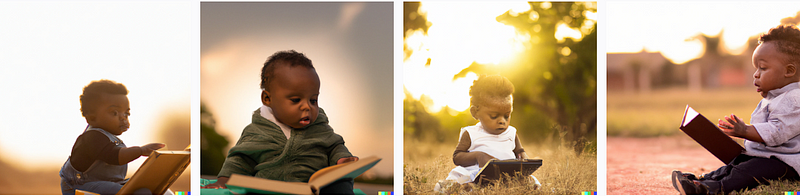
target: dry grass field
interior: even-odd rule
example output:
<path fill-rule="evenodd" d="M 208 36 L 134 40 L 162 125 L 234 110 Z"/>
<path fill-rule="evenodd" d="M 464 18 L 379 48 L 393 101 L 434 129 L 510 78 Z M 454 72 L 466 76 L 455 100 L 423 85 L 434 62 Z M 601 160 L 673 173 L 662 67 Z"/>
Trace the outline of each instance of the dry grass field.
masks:
<path fill-rule="evenodd" d="M 521 180 L 508 180 L 485 187 L 476 187 L 470 191 L 454 187 L 450 189 L 452 194 L 487 195 L 526 195 L 530 194 L 545 195 L 578 195 L 585 191 L 597 191 L 597 164 L 596 152 L 589 152 L 578 155 L 571 148 L 559 147 L 542 147 L 547 144 L 523 144 L 529 156 L 543 159 L 543 166 L 533 173 L 544 186 L 536 191 L 528 182 Z M 455 148 L 455 143 L 437 143 L 413 141 L 407 138 L 404 145 L 404 194 L 411 195 L 425 195 L 440 194 L 433 191 L 436 182 L 445 179 L 451 169 L 455 167 L 452 161 L 452 153 Z"/>

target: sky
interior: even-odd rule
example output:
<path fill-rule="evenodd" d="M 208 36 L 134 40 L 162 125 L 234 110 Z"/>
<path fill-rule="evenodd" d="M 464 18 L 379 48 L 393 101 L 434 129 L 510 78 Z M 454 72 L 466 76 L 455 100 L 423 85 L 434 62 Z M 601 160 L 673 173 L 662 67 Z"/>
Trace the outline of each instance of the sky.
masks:
<path fill-rule="evenodd" d="M 350 152 L 359 157 L 378 156 L 383 160 L 373 168 L 377 175 L 389 176 L 393 174 L 393 26 L 393 6 L 392 2 L 370 3 L 201 3 L 201 100 L 215 117 L 217 131 L 228 139 L 231 147 L 237 141 L 244 127 L 251 122 L 252 113 L 262 105 L 260 99 L 260 71 L 267 58 L 277 51 L 293 49 L 304 54 L 311 59 L 321 80 L 319 105 L 329 116 L 330 124 L 338 134 L 342 135 Z"/>
<path fill-rule="evenodd" d="M 780 24 L 780 19 L 796 16 L 800 10 L 800 1 L 780 1 L 776 2 L 752 1 L 731 2 L 727 1 L 620 1 L 609 1 L 602 11 L 606 16 L 607 41 L 606 48 L 607 53 L 635 53 L 644 49 L 650 52 L 660 51 L 666 57 L 675 63 L 680 64 L 699 57 L 703 54 L 702 41 L 693 38 L 700 34 L 717 35 L 724 29 L 723 42 L 727 50 L 734 54 L 739 54 L 744 51 L 746 42 L 749 37 L 759 35 Z"/>
<path fill-rule="evenodd" d="M 437 112 L 446 106 L 457 111 L 465 111 L 469 106 L 469 88 L 478 77 L 475 73 L 469 73 L 464 77 L 453 80 L 453 76 L 457 74 L 474 62 L 485 64 L 499 64 L 513 62 L 515 57 L 525 50 L 523 43 L 528 41 L 529 36 L 516 33 L 514 27 L 497 22 L 496 18 L 509 10 L 513 13 L 521 13 L 530 10 L 530 5 L 525 1 L 514 2 L 510 1 L 486 3 L 482 2 L 464 2 L 463 3 L 440 2 L 422 2 L 420 9 L 431 24 L 426 35 L 420 30 L 410 32 L 404 42 L 414 51 L 410 57 L 403 62 L 403 87 L 411 94 L 413 98 L 418 100 L 424 95 L 432 101 L 431 105 L 427 107 L 428 112 Z M 575 29 L 559 27 L 556 33 L 557 39 L 561 40 L 565 37 L 580 38 L 581 34 Z M 596 20 L 596 14 L 588 13 L 590 19 Z M 428 58 L 432 59 L 427 66 Z"/>
<path fill-rule="evenodd" d="M 119 137 L 129 146 L 137 146 L 152 142 L 167 142 L 158 139 L 166 119 L 177 115 L 190 119 L 190 76 L 192 51 L 190 3 L 177 1 L 159 2 L 102 1 L 76 2 L 49 1 L 43 2 L 15 1 L 0 1 L 0 69 L 0 130 L 0 160 L 25 170 L 46 170 L 59 169 L 68 157 L 75 140 L 83 131 L 87 124 L 80 112 L 79 96 L 83 88 L 93 80 L 108 79 L 124 84 L 129 90 L 128 96 L 131 108 L 130 129 Z M 140 159 L 129 164 L 129 174 L 133 174 L 144 159 Z M 171 146 L 167 143 L 168 149 L 182 149 L 186 146 Z"/>

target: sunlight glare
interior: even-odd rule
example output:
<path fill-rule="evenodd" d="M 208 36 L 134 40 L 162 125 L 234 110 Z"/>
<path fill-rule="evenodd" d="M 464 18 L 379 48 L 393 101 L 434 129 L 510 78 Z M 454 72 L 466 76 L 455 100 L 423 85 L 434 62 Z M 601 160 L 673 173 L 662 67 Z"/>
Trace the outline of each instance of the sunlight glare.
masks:
<path fill-rule="evenodd" d="M 712 36 L 722 33 L 722 49 L 734 55 L 745 52 L 748 38 L 765 32 L 779 24 L 782 18 L 795 16 L 799 10 L 800 2 L 788 2 L 756 3 L 745 5 L 714 2 L 691 2 L 689 7 L 687 3 L 665 2 L 609 2 L 605 8 L 608 33 L 607 38 L 608 44 L 605 50 L 609 53 L 633 53 L 640 52 L 643 48 L 650 52 L 660 52 L 673 63 L 680 64 L 702 56 L 703 52 L 703 42 L 699 40 L 684 41 L 701 34 Z M 653 10 L 676 10 L 673 12 L 653 12 Z"/>
<path fill-rule="evenodd" d="M 560 43 L 564 41 L 566 37 L 573 38 L 575 42 L 576 41 L 580 41 L 582 39 L 582 35 L 580 31 L 574 29 L 569 27 L 568 25 L 564 23 L 560 23 L 556 28 L 555 37 Z"/>
<path fill-rule="evenodd" d="M 460 111 L 466 110 L 469 106 L 469 97 L 468 92 L 473 80 L 477 79 L 477 74 L 469 73 L 466 77 L 453 80 L 453 76 L 474 62 L 482 64 L 496 65 L 513 60 L 515 56 L 526 49 L 522 42 L 530 38 L 519 35 L 514 27 L 497 22 L 496 17 L 501 15 L 511 10 L 510 15 L 514 12 L 525 12 L 531 8 L 527 2 L 478 3 L 470 2 L 457 4 L 438 2 L 424 2 L 419 11 L 427 13 L 427 18 L 432 24 L 426 36 L 420 31 L 412 32 L 404 41 L 412 53 L 404 62 L 404 85 L 415 99 L 419 99 L 423 95 L 430 97 L 433 102 L 428 109 L 429 112 L 438 112 L 445 106 Z M 426 66 L 430 57 L 430 65 Z M 463 11 L 469 9 L 469 14 Z"/>

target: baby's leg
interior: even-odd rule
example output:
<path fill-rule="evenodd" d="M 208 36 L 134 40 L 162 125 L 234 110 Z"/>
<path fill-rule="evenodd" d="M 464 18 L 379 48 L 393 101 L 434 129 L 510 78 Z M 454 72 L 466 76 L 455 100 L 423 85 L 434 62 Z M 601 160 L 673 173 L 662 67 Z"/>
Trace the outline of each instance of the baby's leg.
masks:
<path fill-rule="evenodd" d="M 96 181 L 92 182 L 88 182 L 81 185 L 76 186 L 75 189 L 87 191 L 103 195 L 112 195 L 117 193 L 121 189 L 123 185 L 120 184 L 115 182 L 105 181 Z"/>
<path fill-rule="evenodd" d="M 734 162 L 734 164 L 725 166 L 711 173 L 706 175 L 704 179 L 699 181 L 708 186 L 709 190 L 713 193 L 728 193 L 739 190 L 753 188 L 761 184 L 768 184 L 767 180 L 786 179 L 798 179 L 797 172 L 791 167 L 776 158 L 767 158 L 744 156 L 740 155 Z"/>

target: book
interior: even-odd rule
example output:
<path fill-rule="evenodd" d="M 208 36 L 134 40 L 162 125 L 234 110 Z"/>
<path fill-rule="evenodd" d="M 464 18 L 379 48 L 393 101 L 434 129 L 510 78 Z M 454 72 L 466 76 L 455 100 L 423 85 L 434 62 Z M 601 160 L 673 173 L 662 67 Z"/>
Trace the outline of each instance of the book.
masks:
<path fill-rule="evenodd" d="M 544 164 L 542 159 L 510 159 L 508 160 L 491 160 L 481 169 L 473 182 L 477 184 L 482 185 L 495 181 L 501 178 L 506 174 L 513 177 L 518 171 L 522 176 L 526 176 L 530 175 L 540 167 Z"/>
<path fill-rule="evenodd" d="M 190 147 L 188 147 L 184 150 L 178 151 L 165 151 L 159 150 L 153 151 L 145 161 L 128 181 L 120 190 L 117 194 L 124 195 L 130 195 L 140 188 L 148 188 L 154 194 L 163 195 L 167 190 L 183 172 L 188 166 L 190 162 Z"/>
<path fill-rule="evenodd" d="M 697 112 L 692 108 L 687 105 L 685 110 L 683 119 L 681 123 L 680 129 L 698 143 L 711 153 L 721 161 L 726 164 L 730 163 L 734 158 L 745 151 L 745 149 L 735 141 L 731 137 L 727 135 L 713 123 L 701 114 Z"/>
<path fill-rule="evenodd" d="M 225 185 L 232 191 L 238 189 L 246 191 L 244 193 L 238 191 L 237 194 L 285 194 L 308 195 L 314 195 L 319 194 L 319 190 L 329 184 L 341 179 L 354 179 L 378 163 L 381 159 L 374 156 L 362 158 L 357 161 L 350 162 L 327 167 L 315 172 L 310 178 L 308 182 L 287 182 L 267 179 L 250 176 L 235 174 L 232 175 Z"/>

